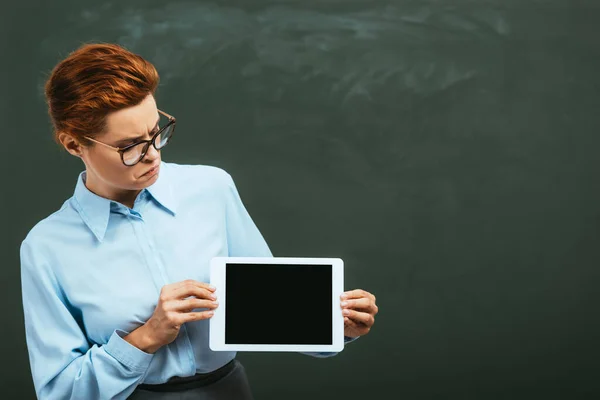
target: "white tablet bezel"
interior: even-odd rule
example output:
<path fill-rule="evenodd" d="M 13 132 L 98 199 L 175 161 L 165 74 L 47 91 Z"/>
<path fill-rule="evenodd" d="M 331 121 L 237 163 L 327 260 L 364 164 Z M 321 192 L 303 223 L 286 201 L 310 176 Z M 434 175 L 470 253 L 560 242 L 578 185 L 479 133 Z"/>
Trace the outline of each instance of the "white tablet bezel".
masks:
<path fill-rule="evenodd" d="M 341 352 L 344 347 L 344 326 L 342 310 L 340 305 L 341 301 L 340 297 L 343 292 L 343 260 L 339 258 L 309 258 L 287 257 L 214 257 L 210 264 L 210 284 L 216 287 L 215 294 L 219 303 L 214 314 L 209 320 L 209 348 L 214 351 L 263 351 L 294 352 Z M 274 345 L 256 344 L 225 344 L 225 317 L 226 309 L 225 266 L 228 263 L 261 264 L 325 264 L 332 265 L 332 297 L 331 301 L 332 313 L 332 345 L 317 345 L 295 344 L 284 345 L 278 344 Z M 268 307 L 261 307 L 261 313 L 268 313 Z"/>

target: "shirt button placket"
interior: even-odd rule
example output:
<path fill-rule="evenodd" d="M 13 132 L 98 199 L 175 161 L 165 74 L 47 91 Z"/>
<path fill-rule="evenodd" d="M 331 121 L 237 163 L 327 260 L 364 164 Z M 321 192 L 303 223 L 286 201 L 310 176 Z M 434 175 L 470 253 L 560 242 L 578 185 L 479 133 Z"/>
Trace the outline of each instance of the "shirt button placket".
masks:
<path fill-rule="evenodd" d="M 161 263 L 152 240 L 151 236 L 146 227 L 147 226 L 142 216 L 137 211 L 131 210 L 130 212 L 131 218 L 139 222 L 133 224 L 138 238 L 144 238 L 140 241 L 147 265 L 152 272 L 159 291 L 157 297 L 160 293 L 160 288 L 170 282 L 165 266 Z M 185 324 L 180 328 L 186 340 L 184 341 L 176 341 L 176 345 L 182 360 L 187 359 L 189 363 L 189 368 L 192 373 L 196 372 L 195 360 L 193 351 L 185 347 L 185 342 L 191 345 Z M 158 278 L 157 274 L 160 274 L 160 281 Z"/>

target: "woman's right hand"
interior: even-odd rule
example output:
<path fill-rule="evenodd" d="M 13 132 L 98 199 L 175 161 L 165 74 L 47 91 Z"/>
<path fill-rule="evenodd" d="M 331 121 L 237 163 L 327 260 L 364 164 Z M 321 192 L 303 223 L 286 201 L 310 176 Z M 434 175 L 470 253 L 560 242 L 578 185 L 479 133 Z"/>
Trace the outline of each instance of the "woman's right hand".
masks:
<path fill-rule="evenodd" d="M 144 326 L 147 339 L 152 344 L 149 348 L 149 352 L 155 352 L 159 348 L 174 341 L 180 330 L 181 325 L 188 322 L 211 318 L 213 314 L 212 310 L 217 308 L 218 304 L 216 297 L 213 293 L 215 289 L 208 284 L 189 279 L 184 281 L 163 286 L 159 297 L 158 304 L 153 314 Z M 205 308 L 210 309 L 205 311 L 191 311 L 198 308 Z"/>

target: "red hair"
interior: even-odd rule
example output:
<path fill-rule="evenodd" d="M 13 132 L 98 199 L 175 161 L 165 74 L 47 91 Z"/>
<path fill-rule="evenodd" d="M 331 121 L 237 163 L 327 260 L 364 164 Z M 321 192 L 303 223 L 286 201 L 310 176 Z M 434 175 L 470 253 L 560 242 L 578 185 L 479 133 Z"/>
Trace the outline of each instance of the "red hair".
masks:
<path fill-rule="evenodd" d="M 83 135 L 96 136 L 106 129 L 106 116 L 111 112 L 137 105 L 150 94 L 154 95 L 159 82 L 159 76 L 154 66 L 140 56 L 131 52 L 116 44 L 96 43 L 82 45 L 54 67 L 45 85 L 45 95 L 49 113 L 54 129 L 54 140 L 61 145 L 58 137 L 61 132 L 68 133 L 80 143 L 84 144 Z"/>

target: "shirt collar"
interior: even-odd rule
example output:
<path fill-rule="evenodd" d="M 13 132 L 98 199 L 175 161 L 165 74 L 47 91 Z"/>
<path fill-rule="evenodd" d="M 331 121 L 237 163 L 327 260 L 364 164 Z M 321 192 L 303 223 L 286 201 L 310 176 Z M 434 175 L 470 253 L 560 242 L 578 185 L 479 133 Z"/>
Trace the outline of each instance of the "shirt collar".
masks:
<path fill-rule="evenodd" d="M 108 225 L 111 208 L 111 204 L 118 205 L 118 202 L 99 196 L 89 190 L 85 185 L 86 171 L 84 170 L 79 174 L 73 197 L 74 197 L 76 208 L 84 222 L 97 238 L 99 242 L 102 242 Z M 172 214 L 175 215 L 177 206 L 169 179 L 169 172 L 168 165 L 162 160 L 158 178 L 154 184 L 142 190 L 138 196 L 144 196 L 147 191 L 159 204 Z"/>
<path fill-rule="evenodd" d="M 172 184 L 173 178 L 171 177 L 172 171 L 169 164 L 161 161 L 159 176 L 155 183 L 147 188 L 147 190 L 157 202 L 173 215 L 176 215 L 177 203 L 173 191 L 174 189 Z"/>

